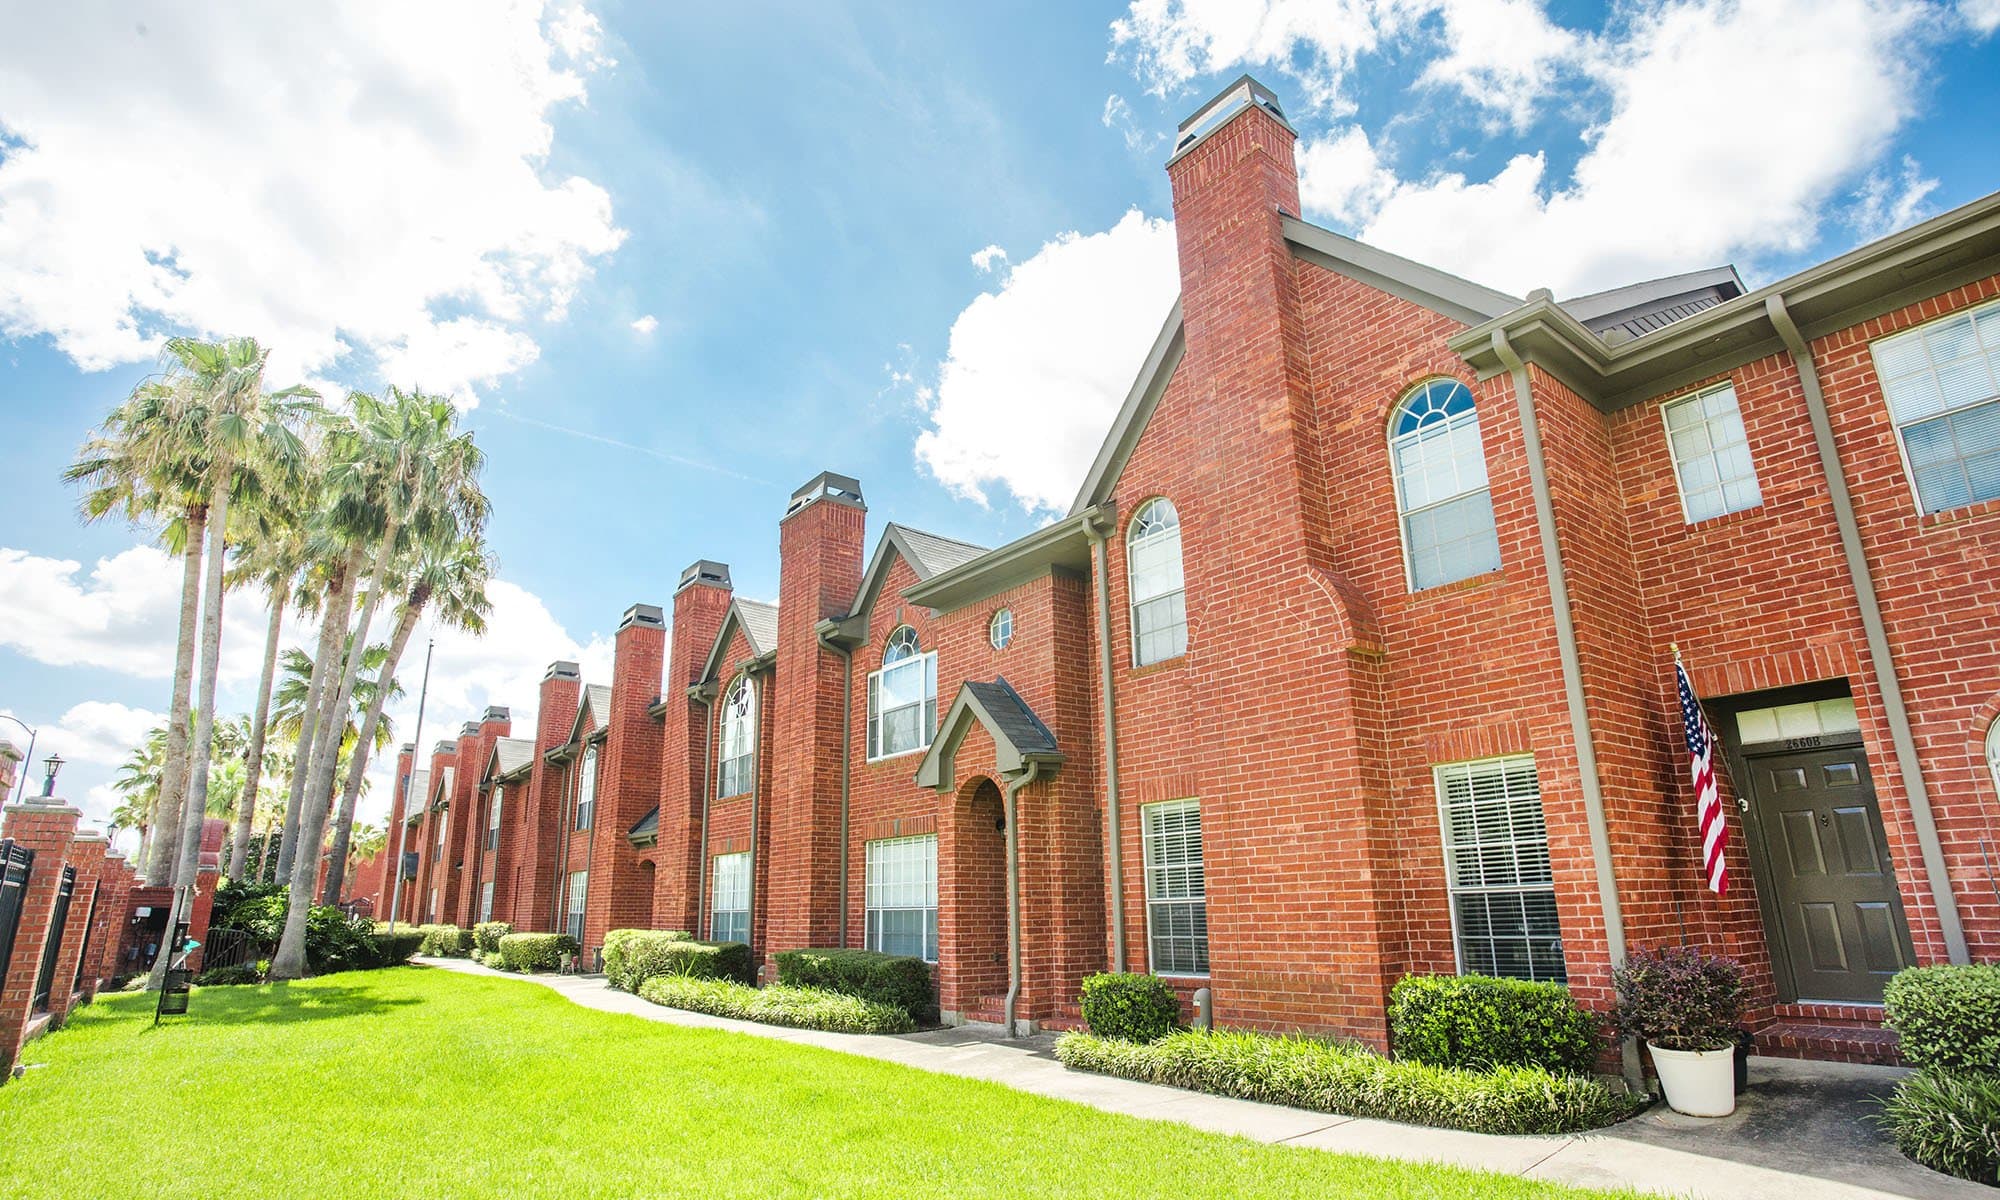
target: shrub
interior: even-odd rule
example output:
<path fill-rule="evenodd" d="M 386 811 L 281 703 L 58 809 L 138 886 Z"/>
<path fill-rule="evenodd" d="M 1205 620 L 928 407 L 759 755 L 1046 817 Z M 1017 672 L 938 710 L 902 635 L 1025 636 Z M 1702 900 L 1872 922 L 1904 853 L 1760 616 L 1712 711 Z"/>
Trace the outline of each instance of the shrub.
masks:
<path fill-rule="evenodd" d="M 821 989 L 903 1009 L 914 1021 L 929 1023 L 937 1018 L 930 966 L 920 958 L 856 949 L 794 949 L 775 954 L 779 983 L 790 986 Z"/>
<path fill-rule="evenodd" d="M 476 957 L 481 964 L 491 969 L 500 970 L 508 970 L 505 957 L 498 949 L 488 952 L 477 952 Z"/>
<path fill-rule="evenodd" d="M 577 953 L 577 942 L 565 934 L 543 933 L 513 933 L 502 937 L 499 942 L 499 952 L 502 957 L 504 968 L 511 971 L 531 972 L 560 969 L 563 955 Z"/>
<path fill-rule="evenodd" d="M 1553 1071 L 1587 1075 L 1593 1070 L 1600 1048 L 1598 1019 L 1581 1009 L 1564 985 L 1477 976 L 1408 976 L 1399 981 L 1392 990 L 1389 1011 L 1391 1042 L 1397 1058 L 1444 1067 L 1541 1066 Z"/>
<path fill-rule="evenodd" d="M 380 949 L 368 919 L 350 917 L 335 906 L 314 906 L 308 911 L 305 933 L 305 952 L 308 971 L 316 976 L 347 970 L 370 969 L 384 965 Z"/>
<path fill-rule="evenodd" d="M 1735 960 L 1712 955 L 1690 947 L 1635 951 L 1612 975 L 1618 994 L 1615 1023 L 1619 1032 L 1671 1050 L 1705 1050 L 1734 1046 L 1741 1015 L 1743 988 L 1741 969 Z"/>
<path fill-rule="evenodd" d="M 462 930 L 455 924 L 421 924 L 417 929 L 426 936 L 419 953 L 427 956 L 442 957 L 455 957 L 467 955 L 473 949 L 474 937 L 472 931 Z"/>
<path fill-rule="evenodd" d="M 1588 1077 L 1554 1073 L 1538 1067 L 1504 1067 L 1478 1071 L 1388 1060 L 1364 1048 L 1313 1039 L 1241 1032 L 1184 1030 L 1147 1043 L 1080 1033 L 1065 1034 L 1056 1045 L 1057 1058 L 1071 1068 L 1216 1094 L 1319 1111 L 1490 1133 L 1512 1134 L 1572 1132 L 1606 1126 L 1636 1111 L 1637 1104 Z"/>
<path fill-rule="evenodd" d="M 204 970 L 193 981 L 196 986 L 232 986 L 256 984 L 260 982 L 260 976 L 256 966 L 249 964 L 237 964 Z"/>
<path fill-rule="evenodd" d="M 609 930 L 605 936 L 603 951 L 604 968 L 609 986 L 633 993 L 644 980 L 656 975 L 673 973 L 674 965 L 667 952 L 668 946 L 692 941 L 687 932 L 632 929 Z"/>
<path fill-rule="evenodd" d="M 288 888 L 278 884 L 247 881 L 224 881 L 215 891 L 210 917 L 210 928 L 242 930 L 261 943 L 276 943 L 281 937 L 289 903 Z"/>
<path fill-rule="evenodd" d="M 1899 1033 L 1902 1056 L 1916 1067 L 1965 1068 L 2000 1073 L 2000 965 L 1978 965 L 1945 965 L 1905 969 L 1891 979 L 1884 990 L 1885 1023 Z"/>
<path fill-rule="evenodd" d="M 827 990 L 778 984 L 761 989 L 726 980 L 659 974 L 641 983 L 638 995 L 654 1004 L 775 1025 L 835 1032 L 889 1034 L 912 1032 L 916 1025 L 908 1013 L 900 1007 Z"/>
<path fill-rule="evenodd" d="M 394 933 L 388 933 L 385 928 L 379 928 L 371 936 L 376 947 L 379 964 L 386 967 L 405 964 L 420 949 L 425 937 L 421 932 L 407 927 L 401 927 Z"/>
<path fill-rule="evenodd" d="M 1884 1105 L 1884 1118 L 1899 1149 L 1910 1158 L 1932 1169 L 1991 1186 L 2000 1186 L 2000 1073 L 1979 1070 L 1928 1068 L 1906 1079 Z"/>
<path fill-rule="evenodd" d="M 1154 975 L 1133 973 L 1102 973 L 1086 977 L 1082 982 L 1081 1012 L 1091 1031 L 1101 1037 L 1144 1043 L 1166 1036 L 1179 1026 L 1180 1008 L 1178 996 L 1167 982 Z"/>
<path fill-rule="evenodd" d="M 472 932 L 473 949 L 479 953 L 484 954 L 497 952 L 499 939 L 513 931 L 511 924 L 504 922 L 485 922 L 474 925 Z"/>

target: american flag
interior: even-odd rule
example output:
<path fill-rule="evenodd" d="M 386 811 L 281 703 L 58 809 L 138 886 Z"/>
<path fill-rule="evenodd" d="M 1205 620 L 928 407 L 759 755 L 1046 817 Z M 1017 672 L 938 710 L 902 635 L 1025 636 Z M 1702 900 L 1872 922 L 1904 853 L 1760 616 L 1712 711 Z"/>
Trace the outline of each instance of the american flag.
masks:
<path fill-rule="evenodd" d="M 1703 872 L 1709 889 L 1721 895 L 1727 888 L 1727 871 L 1724 855 L 1727 831 L 1713 768 L 1714 738 L 1701 709 L 1686 671 L 1677 656 L 1675 666 L 1679 698 L 1692 779 L 1697 800 L 1698 825 L 1703 849 Z"/>

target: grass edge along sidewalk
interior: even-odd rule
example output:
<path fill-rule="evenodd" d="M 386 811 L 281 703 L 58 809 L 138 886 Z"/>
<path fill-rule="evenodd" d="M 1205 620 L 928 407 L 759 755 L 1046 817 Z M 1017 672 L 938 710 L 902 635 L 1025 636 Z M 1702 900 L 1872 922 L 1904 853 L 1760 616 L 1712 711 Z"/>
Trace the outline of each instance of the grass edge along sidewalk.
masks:
<path fill-rule="evenodd" d="M 189 1133 L 175 1145 L 175 1174 L 210 1195 L 929 1196 L 1200 1194 L 1223 1196 L 1582 1197 L 1607 1195 L 1500 1175 L 1262 1144 L 813 1047 L 591 1011 L 533 984 L 424 968 L 341 974 L 287 985 L 202 989 L 193 1019 L 152 1031 L 143 996 L 114 996 L 79 1011 L 68 1028 L 30 1045 L 27 1078 L 0 1088 L 0 1177 L 25 1196 L 142 1195 L 157 1188 L 160 1114 L 171 1111 Z"/>

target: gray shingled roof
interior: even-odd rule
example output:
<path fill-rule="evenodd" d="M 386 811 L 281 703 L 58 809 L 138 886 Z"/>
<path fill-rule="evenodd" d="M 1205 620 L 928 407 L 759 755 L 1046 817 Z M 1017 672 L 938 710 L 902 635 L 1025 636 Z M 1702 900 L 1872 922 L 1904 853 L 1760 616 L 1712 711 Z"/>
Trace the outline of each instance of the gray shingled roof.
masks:
<path fill-rule="evenodd" d="M 608 724 L 611 696 L 611 690 L 608 685 L 590 684 L 585 687 L 586 700 L 594 719 L 593 728 L 602 729 Z"/>
<path fill-rule="evenodd" d="M 1724 266 L 1639 282 L 1561 301 L 1561 307 L 1591 331 L 1600 335 L 1617 334 L 1632 338 L 1642 337 L 1744 293 L 1744 286 L 1733 266 Z"/>
<path fill-rule="evenodd" d="M 989 548 L 897 524 L 896 529 L 901 533 L 904 548 L 920 578 L 926 578 L 964 563 L 985 554 Z"/>
<path fill-rule="evenodd" d="M 995 732 L 1004 736 L 1023 755 L 1056 751 L 1057 746 L 1053 735 L 1003 677 L 991 682 L 968 681 L 963 686 L 977 698 L 997 727 Z"/>
<path fill-rule="evenodd" d="M 406 813 L 406 822 L 420 818 L 426 810 L 429 794 L 429 769 L 421 769 L 413 772 L 410 778 L 409 797 L 417 802 L 407 806 Z"/>
<path fill-rule="evenodd" d="M 628 841 L 637 842 L 658 838 L 660 807 L 656 805 L 628 830 Z"/>
<path fill-rule="evenodd" d="M 753 654 L 762 655 L 775 649 L 778 629 L 778 606 L 740 598 L 734 601 L 738 608 L 743 632 L 750 643 Z"/>
<path fill-rule="evenodd" d="M 532 762 L 534 744 L 532 739 L 508 737 L 502 737 L 494 743 L 493 761 L 491 774 L 495 776 L 506 776 L 521 768 L 528 766 Z"/>

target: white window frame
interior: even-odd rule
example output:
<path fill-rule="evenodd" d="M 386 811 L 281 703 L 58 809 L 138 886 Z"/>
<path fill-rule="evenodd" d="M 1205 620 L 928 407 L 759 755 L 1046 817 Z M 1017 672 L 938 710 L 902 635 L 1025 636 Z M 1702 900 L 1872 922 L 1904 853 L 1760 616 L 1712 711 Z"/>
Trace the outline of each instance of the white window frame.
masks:
<path fill-rule="evenodd" d="M 1138 668 L 1185 657 L 1188 643 L 1183 528 L 1175 503 L 1163 496 L 1154 496 L 1137 507 L 1127 527 L 1125 544 L 1131 651 L 1133 667 Z M 1166 546 L 1171 541 L 1173 574 L 1178 585 L 1141 594 L 1137 557 L 1140 552 Z M 1148 633 L 1155 635 L 1178 633 L 1178 639 L 1168 638 L 1168 652 L 1148 654 L 1141 628 L 1141 610 L 1163 605 L 1171 615 L 1178 603 L 1178 620 L 1171 619 Z"/>
<path fill-rule="evenodd" d="M 1996 718 L 1989 726 L 1985 742 L 1985 751 L 1990 778 L 1995 788 L 1996 792 L 2000 792 L 2000 718 Z"/>
<path fill-rule="evenodd" d="M 757 726 L 757 689 L 751 676 L 747 672 L 739 677 L 727 694 L 723 705 L 721 734 L 718 745 L 717 797 L 722 798 L 750 793 L 755 785 Z"/>
<path fill-rule="evenodd" d="M 496 785 L 491 791 L 489 799 L 489 810 L 487 827 L 485 837 L 485 848 L 488 853 L 497 852 L 505 791 L 504 786 Z"/>
<path fill-rule="evenodd" d="M 864 910 L 865 948 L 872 950 L 885 952 L 884 926 L 888 913 L 922 913 L 924 949 L 920 956 L 927 962 L 937 963 L 939 955 L 937 835 L 928 834 L 868 841 L 864 848 Z M 899 856 L 912 847 L 920 850 L 914 864 Z M 909 903 L 907 890 L 914 886 L 922 903 Z M 913 864 L 917 874 L 910 874 Z M 898 877 L 884 878 L 893 873 Z"/>
<path fill-rule="evenodd" d="M 479 921 L 483 923 L 491 920 L 494 890 L 494 881 L 488 880 L 482 883 L 481 892 Z"/>
<path fill-rule="evenodd" d="M 565 932 L 581 946 L 583 938 L 588 887 L 588 871 L 572 871 L 569 876 L 566 897 L 566 913 Z"/>
<path fill-rule="evenodd" d="M 1012 642 L 1014 634 L 1014 616 L 1010 607 L 1003 607 L 994 611 L 989 621 L 989 645 L 996 650 L 1005 650 Z"/>
<path fill-rule="evenodd" d="M 1465 940 L 1461 924 L 1461 897 L 1485 899 L 1496 896 L 1546 896 L 1556 919 L 1555 950 L 1562 968 L 1559 974 L 1536 970 L 1531 950 L 1529 975 L 1506 977 L 1557 982 L 1567 981 L 1567 963 L 1561 928 L 1561 913 L 1553 878 L 1552 859 L 1537 763 L 1532 754 L 1503 756 L 1435 765 L 1433 770 L 1455 963 L 1458 973 L 1468 973 Z M 1454 842 L 1448 779 L 1460 774 L 1471 787 L 1476 773 L 1497 772 L 1507 793 L 1507 837 L 1474 841 L 1461 845 Z M 1516 876 L 1547 875 L 1530 883 L 1460 884 L 1457 855 L 1463 851 L 1506 853 Z M 1509 773 L 1525 765 L 1533 779 L 1535 813 L 1541 825 L 1539 855 L 1535 851 L 1533 837 L 1518 837 L 1520 817 L 1511 807 L 1516 797 L 1512 795 Z M 1524 930 L 1522 941 L 1532 942 Z M 1522 849 L 1530 853 L 1524 863 Z"/>
<path fill-rule="evenodd" d="M 2000 493 L 1933 508 L 1926 505 L 1909 452 L 1906 435 L 1908 428 L 1972 412 L 1991 405 L 2000 405 L 2000 300 L 1993 300 L 1954 312 L 1870 342 L 1871 358 L 1886 410 L 1895 432 L 1895 438 L 1913 503 L 1921 515 L 1949 511 L 2000 499 Z M 1978 382 L 1974 368 L 1984 368 L 1984 395 L 1980 399 L 1945 405 L 1932 412 L 1906 418 L 1898 415 L 1891 393 L 1892 384 L 1926 375 L 1943 404 L 1943 388 L 1928 336 L 1944 326 L 1961 321 L 1969 322 L 1976 350 L 1971 356 L 1945 365 L 1967 370 L 1969 379 Z M 1883 351 L 1893 352 L 1912 342 L 1921 347 L 1922 367 L 1892 377 L 1884 370 Z"/>
<path fill-rule="evenodd" d="M 1685 524 L 1692 525 L 1738 512 L 1751 510 L 1762 505 L 1761 485 L 1741 415 L 1740 399 L 1730 379 L 1667 401 L 1659 408 Z M 1722 506 L 1716 511 L 1696 514 L 1690 506 L 1690 497 L 1683 469 L 1705 458 L 1717 479 L 1713 487 L 1700 489 L 1705 494 L 1714 493 Z M 1684 458 L 1675 439 L 1675 432 L 1688 432 L 1697 426 L 1693 424 L 1676 429 L 1674 412 L 1695 406 L 1698 426 L 1704 429 L 1709 445 L 1707 451 Z M 1721 455 L 1740 446 L 1749 466 L 1748 475 L 1726 479 L 1722 478 Z M 1750 493 L 1746 502 L 1733 505 L 1729 498 L 1729 487 L 1747 483 Z M 1706 412 L 1710 398 L 1727 394 L 1728 411 L 1711 416 Z M 1716 436 L 1719 421 L 1726 436 L 1733 428 L 1734 440 L 1719 442 Z"/>
<path fill-rule="evenodd" d="M 1211 941 L 1208 932 L 1205 881 L 1205 832 L 1199 834 L 1193 843 L 1198 856 L 1192 860 L 1163 861 L 1167 835 L 1157 826 L 1170 814 L 1193 812 L 1198 829 L 1202 819 L 1199 799 L 1184 798 L 1141 806 L 1142 866 L 1145 879 L 1147 946 L 1147 962 L 1155 975 L 1172 978 L 1207 978 L 1212 968 Z M 1199 914 L 1200 934 L 1161 933 L 1158 909 L 1186 909 Z M 1195 962 L 1185 969 L 1177 962 L 1172 969 L 1162 969 L 1160 943 L 1163 938 L 1187 941 Z M 1183 884 L 1197 880 L 1194 889 L 1166 887 L 1178 871 Z"/>
<path fill-rule="evenodd" d="M 1498 545 L 1497 520 L 1483 446 L 1483 425 L 1478 411 L 1476 395 L 1460 380 L 1442 376 L 1427 379 L 1410 388 L 1391 410 L 1388 425 L 1388 454 L 1397 509 L 1397 527 L 1404 561 L 1406 585 L 1412 593 L 1444 587 L 1502 569 L 1504 565 Z M 1397 431 L 1408 409 L 1439 385 L 1464 389 L 1474 404 L 1468 413 L 1445 418 L 1443 433 L 1471 425 L 1477 446 L 1478 484 L 1442 498 L 1427 498 L 1425 503 L 1413 508 L 1409 502 L 1399 447 L 1407 441 L 1424 439 L 1426 425 L 1406 432 Z M 1461 501 L 1476 494 L 1485 495 L 1487 520 L 1494 539 L 1492 564 L 1420 584 L 1410 528 L 1413 518 Z"/>
<path fill-rule="evenodd" d="M 579 763 L 577 778 L 577 801 L 573 811 L 573 831 L 586 831 L 594 828 L 597 781 L 598 754 L 596 744 L 590 744 L 585 747 Z"/>
<path fill-rule="evenodd" d="M 925 752 L 933 741 L 937 720 L 937 657 L 935 651 L 922 651 L 914 628 L 900 624 L 891 634 L 885 646 L 884 665 L 866 677 L 867 708 L 866 753 L 867 761 L 874 762 Z M 889 713 L 900 713 L 912 708 L 918 709 L 918 745 L 888 752 L 884 751 L 884 733 Z M 909 674 L 920 675 L 921 700 L 905 703 L 885 712 L 881 706 L 881 694 L 890 678 Z M 905 645 L 910 649 L 892 661 L 887 657 Z"/>
<path fill-rule="evenodd" d="M 750 852 L 741 852 L 713 855 L 710 864 L 710 892 L 709 941 L 738 941 L 748 944 L 750 940 L 749 920 L 752 882 L 750 872 Z"/>

